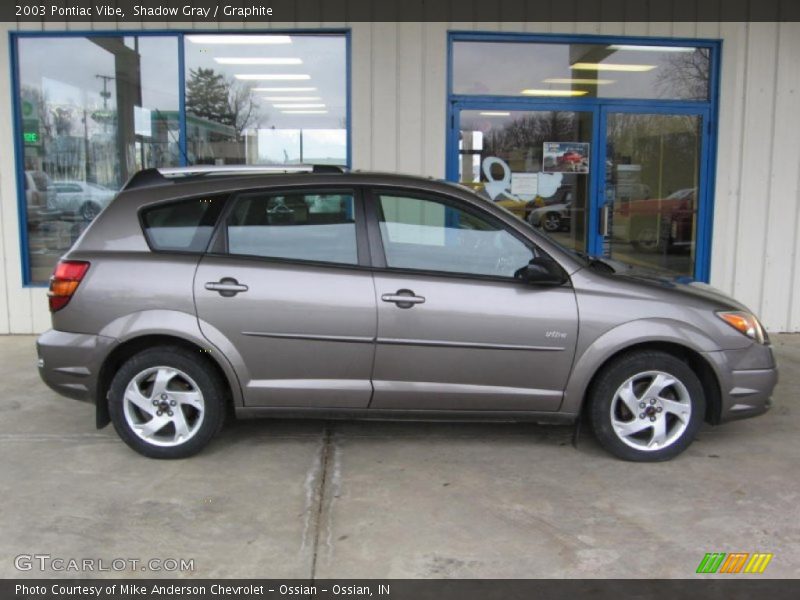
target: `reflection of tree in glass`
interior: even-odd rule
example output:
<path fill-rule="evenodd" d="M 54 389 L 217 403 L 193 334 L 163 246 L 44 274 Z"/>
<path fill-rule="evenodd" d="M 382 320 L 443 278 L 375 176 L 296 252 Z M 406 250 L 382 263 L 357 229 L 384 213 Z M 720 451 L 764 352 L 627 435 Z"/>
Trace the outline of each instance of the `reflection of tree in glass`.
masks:
<path fill-rule="evenodd" d="M 607 184 L 614 185 L 628 184 L 627 188 L 618 190 L 619 194 L 637 197 L 663 198 L 679 189 L 696 187 L 698 179 L 700 121 L 696 115 L 670 115 L 627 113 L 612 113 L 607 118 L 608 146 L 608 157 L 614 167 L 607 173 Z M 617 165 L 638 165 L 641 170 L 629 175 L 627 181 L 618 181 Z"/>
<path fill-rule="evenodd" d="M 548 112 L 540 114 L 522 116 L 515 119 L 498 130 L 492 130 L 489 136 L 490 149 L 494 155 L 500 156 L 495 153 L 520 148 L 527 148 L 533 145 L 539 145 L 545 141 L 552 141 L 569 140 L 574 131 L 574 113 L 568 112 Z"/>
<path fill-rule="evenodd" d="M 73 125 L 73 112 L 71 108 L 55 107 L 52 111 L 53 122 L 57 136 L 69 136 L 71 133 Z"/>
<path fill-rule="evenodd" d="M 243 83 L 236 81 L 228 81 L 229 88 L 228 103 L 228 108 L 231 119 L 230 125 L 235 129 L 237 141 L 241 140 L 243 131 L 251 125 L 259 126 L 262 120 L 259 109 L 252 91 L 252 85 Z"/>
<path fill-rule="evenodd" d="M 31 86 L 22 86 L 21 91 L 21 98 L 24 103 L 29 103 L 34 108 L 33 112 L 38 121 L 39 133 L 42 139 L 49 139 L 52 135 L 52 129 L 51 116 L 48 108 L 49 104 L 48 99 L 40 88 Z M 23 114 L 23 119 L 28 116 Z"/>
<path fill-rule="evenodd" d="M 252 86 L 228 79 L 222 74 L 211 69 L 199 68 L 191 70 L 186 89 L 186 110 L 198 117 L 232 127 L 237 141 L 241 140 L 243 131 L 249 126 L 260 123 L 259 109 L 252 91 Z"/>
<path fill-rule="evenodd" d="M 708 99 L 708 89 L 710 65 L 710 55 L 708 49 L 699 48 L 691 52 L 679 52 L 673 53 L 667 58 L 666 63 L 661 65 L 658 72 L 656 85 L 662 97 L 702 100 Z"/>
<path fill-rule="evenodd" d="M 212 69 L 201 68 L 190 70 L 190 75 L 186 90 L 186 110 L 199 117 L 220 123 L 228 123 L 230 116 L 228 112 L 228 86 L 223 75 L 217 73 Z"/>
<path fill-rule="evenodd" d="M 535 161 L 542 159 L 542 143 L 548 141 L 569 141 L 579 139 L 574 112 L 544 111 L 539 113 L 529 114 L 516 118 L 499 129 L 492 129 L 485 133 L 483 156 L 496 156 L 505 160 L 513 171 L 529 171 L 535 168 Z M 485 173 L 480 176 L 484 179 Z"/>

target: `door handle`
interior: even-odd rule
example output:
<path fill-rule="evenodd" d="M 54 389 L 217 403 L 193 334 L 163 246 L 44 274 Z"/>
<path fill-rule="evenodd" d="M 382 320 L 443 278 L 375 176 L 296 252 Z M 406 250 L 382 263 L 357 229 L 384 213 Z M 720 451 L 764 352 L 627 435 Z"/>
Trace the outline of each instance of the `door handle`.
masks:
<path fill-rule="evenodd" d="M 219 292 L 222 297 L 232 297 L 239 293 L 248 291 L 249 287 L 243 284 L 239 284 L 237 280 L 233 278 L 226 278 L 221 279 L 219 282 L 208 282 L 204 285 L 206 290 Z"/>
<path fill-rule="evenodd" d="M 406 289 L 401 289 L 393 294 L 388 293 L 381 296 L 382 302 L 395 303 L 400 308 L 411 308 L 417 304 L 421 304 L 425 302 L 425 298 L 421 296 L 417 296 L 412 290 Z"/>
<path fill-rule="evenodd" d="M 609 221 L 609 204 L 604 204 L 601 210 L 600 219 L 600 230 L 599 235 L 606 238 L 609 234 L 608 219 Z"/>

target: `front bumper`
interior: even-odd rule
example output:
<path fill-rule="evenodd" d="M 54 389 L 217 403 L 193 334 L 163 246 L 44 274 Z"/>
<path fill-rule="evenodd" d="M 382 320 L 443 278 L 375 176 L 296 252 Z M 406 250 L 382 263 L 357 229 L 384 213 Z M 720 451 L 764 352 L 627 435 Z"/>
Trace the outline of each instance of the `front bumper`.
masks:
<path fill-rule="evenodd" d="M 778 380 L 778 371 L 771 346 L 766 346 L 754 343 L 749 348 L 705 353 L 717 373 L 720 386 L 721 400 L 719 413 L 714 420 L 718 422 L 723 422 L 752 417 L 765 413 L 772 405 L 771 397 Z"/>
<path fill-rule="evenodd" d="M 104 360 L 116 343 L 116 339 L 103 336 L 63 332 L 55 330 L 49 330 L 41 335 L 36 342 L 39 372 L 42 379 L 51 389 L 67 397 L 88 402 L 96 402 L 99 372 Z"/>

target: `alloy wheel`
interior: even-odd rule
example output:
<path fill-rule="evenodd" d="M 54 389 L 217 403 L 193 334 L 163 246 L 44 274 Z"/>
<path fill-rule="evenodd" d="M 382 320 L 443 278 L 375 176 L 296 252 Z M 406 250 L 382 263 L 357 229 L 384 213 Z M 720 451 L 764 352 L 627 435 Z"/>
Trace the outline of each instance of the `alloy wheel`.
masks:
<path fill-rule="evenodd" d="M 611 422 L 614 433 L 625 444 L 639 451 L 656 451 L 666 448 L 679 439 L 686 429 L 692 417 L 692 407 L 690 395 L 685 385 L 675 376 L 662 371 L 645 371 L 628 378 L 616 391 L 611 403 Z"/>
<path fill-rule="evenodd" d="M 123 410 L 127 424 L 136 435 L 149 444 L 164 447 L 173 447 L 183 444 L 194 436 L 201 427 L 205 414 L 205 404 L 202 392 L 194 380 L 181 370 L 165 366 L 158 366 L 143 370 L 132 378 L 126 387 L 123 400 Z"/>

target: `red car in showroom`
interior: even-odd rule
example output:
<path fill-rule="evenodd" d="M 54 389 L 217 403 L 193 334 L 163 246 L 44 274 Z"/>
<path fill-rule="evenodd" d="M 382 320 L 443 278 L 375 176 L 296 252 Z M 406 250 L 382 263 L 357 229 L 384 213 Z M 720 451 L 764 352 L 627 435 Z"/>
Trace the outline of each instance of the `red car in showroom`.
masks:
<path fill-rule="evenodd" d="M 696 187 L 677 190 L 664 199 L 642 199 L 619 203 L 614 216 L 627 221 L 627 237 L 633 246 L 643 251 L 671 251 L 681 249 L 689 250 L 694 240 L 694 220 L 696 209 Z"/>

